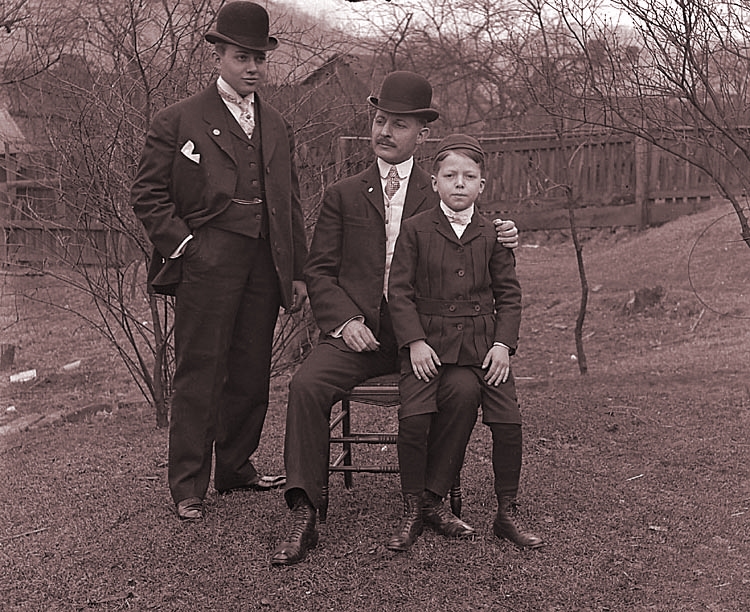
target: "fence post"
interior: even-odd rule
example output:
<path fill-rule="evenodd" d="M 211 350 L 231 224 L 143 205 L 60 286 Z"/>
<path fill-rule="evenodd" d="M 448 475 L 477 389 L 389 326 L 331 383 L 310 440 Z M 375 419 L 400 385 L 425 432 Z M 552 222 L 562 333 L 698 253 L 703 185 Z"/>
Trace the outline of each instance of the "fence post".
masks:
<path fill-rule="evenodd" d="M 649 223 L 649 191 L 650 179 L 649 172 L 650 166 L 649 161 L 651 150 L 651 145 L 646 141 L 639 137 L 635 137 L 634 142 L 635 172 L 635 201 L 637 222 L 640 229 L 646 228 Z"/>

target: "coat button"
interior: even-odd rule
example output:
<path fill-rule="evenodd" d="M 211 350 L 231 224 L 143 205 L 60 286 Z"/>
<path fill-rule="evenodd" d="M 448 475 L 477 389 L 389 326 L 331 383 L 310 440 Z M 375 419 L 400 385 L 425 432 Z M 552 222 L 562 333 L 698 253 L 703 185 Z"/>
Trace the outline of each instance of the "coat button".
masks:
<path fill-rule="evenodd" d="M 464 248 L 462 247 L 457 247 L 457 251 L 458 253 L 462 253 L 464 252 Z"/>
<path fill-rule="evenodd" d="M 450 312 L 454 312 L 456 310 L 456 306 L 452 304 L 448 307 L 448 309 Z"/>
<path fill-rule="evenodd" d="M 463 328 L 464 327 L 462 323 L 460 323 L 456 325 L 457 330 L 461 331 Z"/>
<path fill-rule="evenodd" d="M 481 309 L 480 305 L 475 305 L 474 308 L 475 312 L 479 312 Z"/>
<path fill-rule="evenodd" d="M 459 277 L 463 277 L 465 275 L 465 271 L 463 270 L 458 270 L 457 273 Z"/>

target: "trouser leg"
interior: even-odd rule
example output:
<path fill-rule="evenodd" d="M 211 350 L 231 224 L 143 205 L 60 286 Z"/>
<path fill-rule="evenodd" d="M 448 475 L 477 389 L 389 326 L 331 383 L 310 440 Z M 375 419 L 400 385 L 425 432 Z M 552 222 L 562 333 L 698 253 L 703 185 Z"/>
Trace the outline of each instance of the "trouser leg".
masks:
<path fill-rule="evenodd" d="M 428 443 L 428 455 L 425 478 L 425 488 L 443 498 L 453 485 L 463 466 L 466 448 L 476 421 L 481 397 L 479 385 L 473 373 L 467 368 L 451 365 L 441 367 L 441 378 L 437 394 L 438 413 L 434 415 Z"/>
<path fill-rule="evenodd" d="M 400 472 L 401 487 L 404 494 L 422 495 L 425 488 L 425 477 L 427 469 L 428 447 L 428 439 L 434 414 L 420 414 L 400 419 L 397 440 L 397 447 Z"/>
<path fill-rule="evenodd" d="M 217 490 L 221 491 L 250 484 L 256 481 L 259 476 L 250 459 L 258 447 L 267 411 L 269 399 L 270 371 L 274 331 L 280 304 L 279 281 L 274 267 L 269 243 L 265 240 L 252 240 L 253 262 L 237 313 L 228 356 L 227 378 L 219 400 L 215 448 L 216 460 L 214 483 Z"/>
<path fill-rule="evenodd" d="M 320 506 L 323 488 L 327 482 L 329 459 L 329 423 L 332 406 L 357 384 L 371 377 L 393 372 L 395 368 L 395 358 L 393 354 L 377 352 L 357 353 L 344 350 L 327 342 L 322 342 L 312 352 L 298 369 L 290 382 L 287 410 L 284 456 L 287 482 L 285 492 L 285 497 L 290 508 L 294 505 L 294 497 L 301 489 L 316 509 Z"/>
<path fill-rule="evenodd" d="M 175 346 L 176 362 L 170 420 L 168 478 L 174 502 L 193 497 L 204 498 L 209 483 L 216 426 L 217 401 L 226 377 L 227 357 L 236 315 L 251 262 L 247 247 L 249 239 L 223 231 L 206 228 L 198 231 L 183 255 L 182 278 L 177 290 L 175 306 Z"/>
<path fill-rule="evenodd" d="M 538 548 L 544 544 L 542 538 L 532 533 L 526 532 L 517 527 L 512 517 L 512 503 L 517 494 L 520 477 L 522 457 L 522 433 L 520 424 L 490 423 L 493 441 L 493 469 L 495 477 L 495 490 L 498 502 L 498 510 L 493 525 L 493 531 L 497 537 L 511 541 L 517 546 L 523 548 Z"/>
<path fill-rule="evenodd" d="M 505 498 L 512 500 L 517 496 L 522 463 L 522 428 L 520 424 L 493 423 L 489 424 L 492 435 L 492 462 L 495 481 L 495 491 L 498 499 Z"/>

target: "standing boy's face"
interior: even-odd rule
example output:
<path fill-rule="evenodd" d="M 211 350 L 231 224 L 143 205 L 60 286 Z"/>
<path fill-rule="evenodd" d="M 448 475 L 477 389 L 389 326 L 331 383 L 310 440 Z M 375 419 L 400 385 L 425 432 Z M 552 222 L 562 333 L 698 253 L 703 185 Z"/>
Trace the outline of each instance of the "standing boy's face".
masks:
<path fill-rule="evenodd" d="M 256 91 L 257 87 L 265 80 L 267 73 L 266 52 L 249 50 L 235 45 L 227 44 L 226 49 L 222 54 L 221 48 L 216 48 L 215 53 L 217 60 L 220 75 L 240 96 L 244 97 Z"/>
<path fill-rule="evenodd" d="M 439 194 L 442 201 L 450 208 L 455 211 L 461 211 L 469 208 L 483 191 L 486 179 L 482 178 L 480 165 L 467 156 L 457 151 L 450 151 L 440 164 L 436 174 L 432 176 L 432 182 L 433 190 Z"/>
<path fill-rule="evenodd" d="M 373 120 L 371 132 L 371 145 L 376 155 L 388 163 L 395 165 L 407 160 L 413 155 L 418 145 L 423 143 L 430 131 L 418 118 L 408 115 L 394 114 L 378 110 Z"/>

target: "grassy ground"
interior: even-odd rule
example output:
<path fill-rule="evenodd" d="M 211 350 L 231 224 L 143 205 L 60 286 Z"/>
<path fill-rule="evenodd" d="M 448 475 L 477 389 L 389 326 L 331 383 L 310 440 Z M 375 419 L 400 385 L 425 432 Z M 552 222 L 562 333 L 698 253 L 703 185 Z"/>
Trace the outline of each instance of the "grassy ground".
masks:
<path fill-rule="evenodd" d="M 155 428 L 150 407 L 132 400 L 136 392 L 109 351 L 67 320 L 37 317 L 33 326 L 21 320 L 5 329 L 22 348 L 16 370 L 48 362 L 47 383 L 21 389 L 2 380 L 2 405 L 13 402 L 17 411 L 4 424 L 56 406 L 109 405 L 76 421 L 32 427 L 0 436 L 0 470 L 9 476 L 0 492 L 0 603 L 2 610 L 395 610 L 600 611 L 631 610 L 739 612 L 750 609 L 750 488 L 748 342 L 750 248 L 737 246 L 731 221 L 716 221 L 725 211 L 718 209 L 643 232 L 596 233 L 586 242 L 584 253 L 591 292 L 584 332 L 589 375 L 579 376 L 572 332 L 580 294 L 572 245 L 558 236 L 526 235 L 518 254 L 518 270 L 525 294 L 521 349 L 514 362 L 524 417 L 525 453 L 518 521 L 544 537 L 548 545 L 540 551 L 519 551 L 491 536 L 494 507 L 487 427 L 476 426 L 463 472 L 464 518 L 480 532 L 473 542 L 454 542 L 427 531 L 409 553 L 396 555 L 383 547 L 400 514 L 397 476 L 361 475 L 349 492 L 334 475 L 328 523 L 321 528 L 321 543 L 305 562 L 291 568 L 270 568 L 270 554 L 283 532 L 288 517 L 280 491 L 209 496 L 206 521 L 183 525 L 175 519 L 166 484 L 166 431 Z M 257 462 L 269 473 L 281 472 L 286 379 L 278 378 Z M 635 291 L 662 287 L 660 301 L 643 309 L 631 302 Z M 59 372 L 58 368 L 84 351 L 99 356 L 72 374 Z M 378 426 L 396 427 L 388 408 L 363 415 Z M 392 451 L 370 451 L 392 459 Z M 54 339 L 71 328 L 75 333 Z"/>

